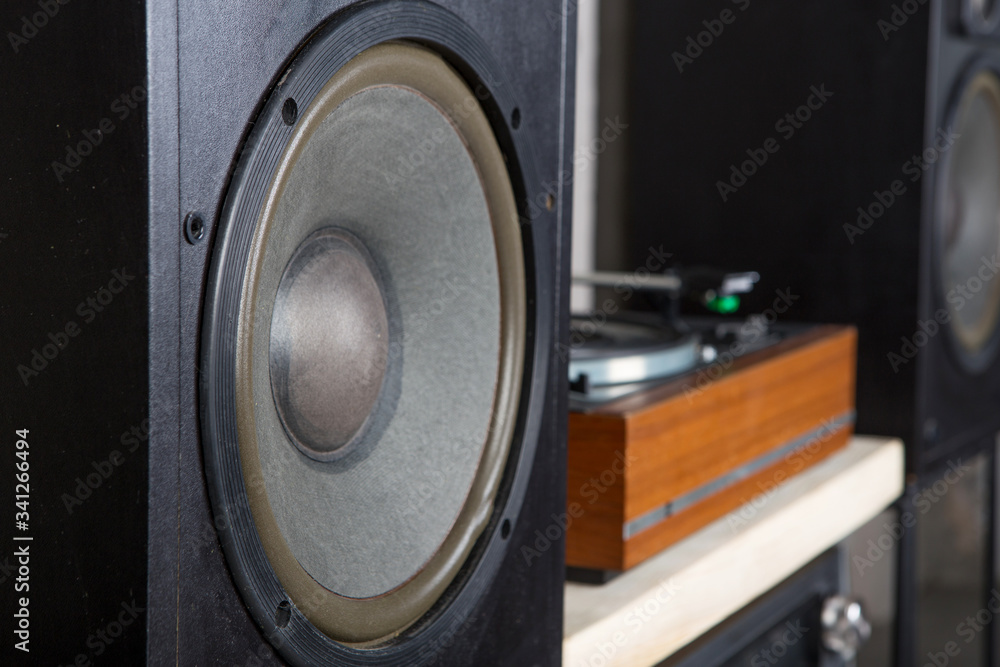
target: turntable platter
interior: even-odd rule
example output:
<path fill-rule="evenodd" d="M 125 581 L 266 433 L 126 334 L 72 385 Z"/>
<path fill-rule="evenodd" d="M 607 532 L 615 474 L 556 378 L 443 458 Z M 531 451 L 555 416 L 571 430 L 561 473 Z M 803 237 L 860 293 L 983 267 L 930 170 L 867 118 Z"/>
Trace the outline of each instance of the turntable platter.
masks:
<path fill-rule="evenodd" d="M 582 393 L 591 393 L 590 388 L 647 383 L 683 373 L 695 367 L 703 359 L 699 335 L 679 331 L 673 328 L 620 320 L 611 320 L 598 324 L 589 319 L 573 318 L 571 322 L 571 344 L 569 376 L 572 387 Z"/>

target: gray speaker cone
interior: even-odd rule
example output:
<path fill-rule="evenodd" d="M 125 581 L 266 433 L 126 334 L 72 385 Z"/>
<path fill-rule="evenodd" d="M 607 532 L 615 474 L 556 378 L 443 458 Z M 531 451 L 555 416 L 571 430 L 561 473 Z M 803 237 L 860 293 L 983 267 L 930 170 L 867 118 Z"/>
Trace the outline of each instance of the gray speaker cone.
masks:
<path fill-rule="evenodd" d="M 312 101 L 299 101 L 300 116 L 269 190 L 247 262 L 237 338 L 236 408 L 244 482 L 262 547 L 291 602 L 318 628 L 336 641 L 360 645 L 387 640 L 415 622 L 432 607 L 459 571 L 488 523 L 510 448 L 520 397 L 527 323 L 524 261 L 513 188 L 491 127 L 473 92 L 439 56 L 417 46 L 394 43 L 373 47 L 344 66 Z"/>
<path fill-rule="evenodd" d="M 378 270 L 363 244 L 345 230 L 326 228 L 313 233 L 299 246 L 282 275 L 275 298 L 270 330 L 270 376 L 275 405 L 288 437 L 302 453 L 317 461 L 333 461 L 349 454 L 362 437 L 382 387 L 388 358 L 389 338 L 388 320 Z"/>
<path fill-rule="evenodd" d="M 293 554 L 311 576 L 331 591 L 350 598 L 376 598 L 402 585 L 429 561 L 454 523 L 473 482 L 490 423 L 499 359 L 499 280 L 489 214 L 479 177 L 464 145 L 439 111 L 417 94 L 397 87 L 376 87 L 353 95 L 322 123 L 299 158 L 275 210 L 275 222 L 285 233 L 271 239 L 263 255 L 255 339 L 272 340 L 270 305 L 288 255 L 307 236 L 333 223 L 362 239 L 380 265 L 392 314 L 389 337 L 395 344 L 388 356 L 386 398 L 371 417 L 372 425 L 353 446 L 353 456 L 321 466 L 292 448 L 274 412 L 264 407 L 271 394 L 264 345 L 257 354 L 255 380 L 259 450 L 271 506 Z M 336 395 L 348 411 L 351 394 L 364 393 L 358 413 L 345 415 L 349 426 L 327 434 L 343 444 L 369 415 L 371 382 L 357 387 L 354 375 L 331 371 L 310 388 L 312 401 Z M 425 138 L 437 132 L 442 140 L 426 155 L 426 166 L 405 175 L 389 190 L 386 180 Z M 325 301 L 348 301 L 335 295 L 315 295 Z M 328 355 L 318 353 L 313 367 L 321 366 Z"/>
<path fill-rule="evenodd" d="M 982 357 L 996 333 L 1000 317 L 1000 276 L 995 275 L 992 263 L 1000 252 L 1000 83 L 991 71 L 983 71 L 973 78 L 961 95 L 955 121 L 954 132 L 959 135 L 948 156 L 938 217 L 940 246 L 940 273 L 944 298 L 951 315 L 951 329 L 968 366 L 977 367 L 985 363 Z"/>

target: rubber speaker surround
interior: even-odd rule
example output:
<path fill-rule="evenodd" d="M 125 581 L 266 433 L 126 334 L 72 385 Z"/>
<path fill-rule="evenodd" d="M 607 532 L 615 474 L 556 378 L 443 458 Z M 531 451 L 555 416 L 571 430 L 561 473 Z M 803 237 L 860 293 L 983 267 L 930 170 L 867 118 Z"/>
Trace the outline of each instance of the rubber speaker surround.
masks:
<path fill-rule="evenodd" d="M 541 244 L 533 243 L 534 226 L 523 214 L 521 219 L 526 279 L 526 346 L 510 450 L 486 527 L 456 575 L 430 610 L 411 626 L 376 641 L 352 645 L 334 640 L 315 626 L 287 592 L 268 557 L 257 528 L 244 479 L 237 434 L 237 330 L 244 279 L 258 221 L 276 169 L 294 133 L 294 117 L 311 103 L 328 81 L 350 61 L 374 46 L 398 40 L 422 45 L 443 57 L 465 80 L 480 101 L 503 152 L 518 208 L 526 214 L 528 194 L 536 184 L 529 145 L 517 134 L 521 116 L 497 64 L 482 41 L 456 16 L 432 3 L 395 1 L 360 4 L 341 13 L 305 43 L 265 101 L 237 164 L 220 219 L 206 299 L 201 345 L 201 403 L 203 446 L 210 493 L 224 551 L 244 601 L 269 640 L 293 664 L 415 665 L 432 658 L 437 647 L 450 643 L 496 575 L 508 547 L 506 538 L 523 502 L 539 433 L 542 397 L 552 329 L 552 314 L 536 310 L 533 294 L 552 290 L 551 259 L 540 253 Z M 288 99 L 294 100 L 296 109 L 289 109 Z"/>
<path fill-rule="evenodd" d="M 947 103 L 943 126 L 961 135 L 945 153 L 935 177 L 933 214 L 932 275 L 937 294 L 938 307 L 947 310 L 951 318 L 946 330 L 952 355 L 966 374 L 982 374 L 995 362 L 1000 348 L 1000 276 L 994 275 L 985 282 L 977 274 L 986 261 L 1000 256 L 1000 122 L 1000 58 L 977 58 L 958 81 Z M 978 189 L 995 198 L 995 209 L 976 219 L 984 229 L 992 225 L 993 247 L 978 247 L 968 239 L 956 249 L 956 243 L 962 240 L 962 225 L 974 224 L 966 214 L 967 203 L 960 197 L 950 196 L 956 186 L 951 182 L 971 151 L 980 151 L 974 158 L 993 160 L 995 183 Z M 971 105 L 984 104 L 993 111 L 992 128 L 980 128 L 975 139 L 968 134 L 973 128 L 966 126 Z M 963 307 L 977 300 L 974 306 L 983 312 L 977 321 L 967 322 L 954 302 L 959 300 Z M 980 280 L 981 288 L 970 300 L 956 290 L 973 278 Z M 963 250 L 967 257 L 962 267 L 954 266 L 952 255 Z M 983 143 L 992 139 L 993 157 L 981 155 L 990 148 Z M 971 175 L 975 178 L 990 178 L 977 169 Z M 977 206 L 982 207 L 985 202 L 973 202 L 972 215 Z M 949 220 L 955 229 L 945 229 Z M 970 177 L 967 166 L 963 176 Z M 975 191 L 975 184 L 965 184 Z"/>

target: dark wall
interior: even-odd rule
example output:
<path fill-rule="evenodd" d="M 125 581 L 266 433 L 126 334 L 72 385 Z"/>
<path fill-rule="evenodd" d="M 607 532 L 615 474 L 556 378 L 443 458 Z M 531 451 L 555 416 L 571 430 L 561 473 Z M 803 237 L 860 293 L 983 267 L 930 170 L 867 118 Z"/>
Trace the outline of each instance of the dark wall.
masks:
<path fill-rule="evenodd" d="M 0 165 L 0 360 L 0 499 L 4 507 L 0 530 L 1 663 L 6 664 L 142 664 L 145 647 L 147 417 L 146 102 L 144 3 L 65 3 L 11 0 L 0 7 L 0 82 L 0 122 L 4 127 Z M 16 430 L 27 429 L 29 505 L 15 510 Z M 28 599 L 30 654 L 16 650 L 13 631 L 21 597 Z M 28 545 L 27 581 L 13 552 Z M 27 531 L 15 527 L 15 513 L 27 509 Z M 34 539 L 14 542 L 12 533 Z"/>
<path fill-rule="evenodd" d="M 785 317 L 792 320 L 856 323 L 859 327 L 858 431 L 909 437 L 913 431 L 914 363 L 895 371 L 885 359 L 916 326 L 922 172 L 905 165 L 922 147 L 928 26 L 928 6 L 915 3 L 916 13 L 892 24 L 893 4 L 887 0 L 805 1 L 714 0 L 710 2 L 634 0 L 629 177 L 630 211 L 626 228 L 631 253 L 625 270 L 644 264 L 648 247 L 661 245 L 684 265 L 708 263 L 736 270 L 754 269 L 762 275 L 761 284 L 745 303 L 743 313 L 761 312 L 774 301 L 776 289 L 788 289 L 799 298 Z M 892 204 L 866 229 L 844 230 L 859 219 L 858 209 L 877 203 L 876 194 L 887 191 L 899 180 Z M 731 172 L 756 157 L 739 178 Z M 785 119 L 798 111 L 806 121 Z"/>

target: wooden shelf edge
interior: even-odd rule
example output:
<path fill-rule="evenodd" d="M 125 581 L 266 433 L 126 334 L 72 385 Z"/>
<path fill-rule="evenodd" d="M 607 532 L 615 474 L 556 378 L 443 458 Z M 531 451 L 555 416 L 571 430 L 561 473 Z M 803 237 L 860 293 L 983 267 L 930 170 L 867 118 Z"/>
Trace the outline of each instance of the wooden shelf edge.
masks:
<path fill-rule="evenodd" d="M 657 664 L 777 584 L 870 520 L 900 496 L 904 487 L 903 445 L 899 440 L 857 436 L 842 451 L 802 473 L 747 505 L 603 586 L 566 585 L 563 666 L 572 667 L 595 664 L 640 666 Z"/>

